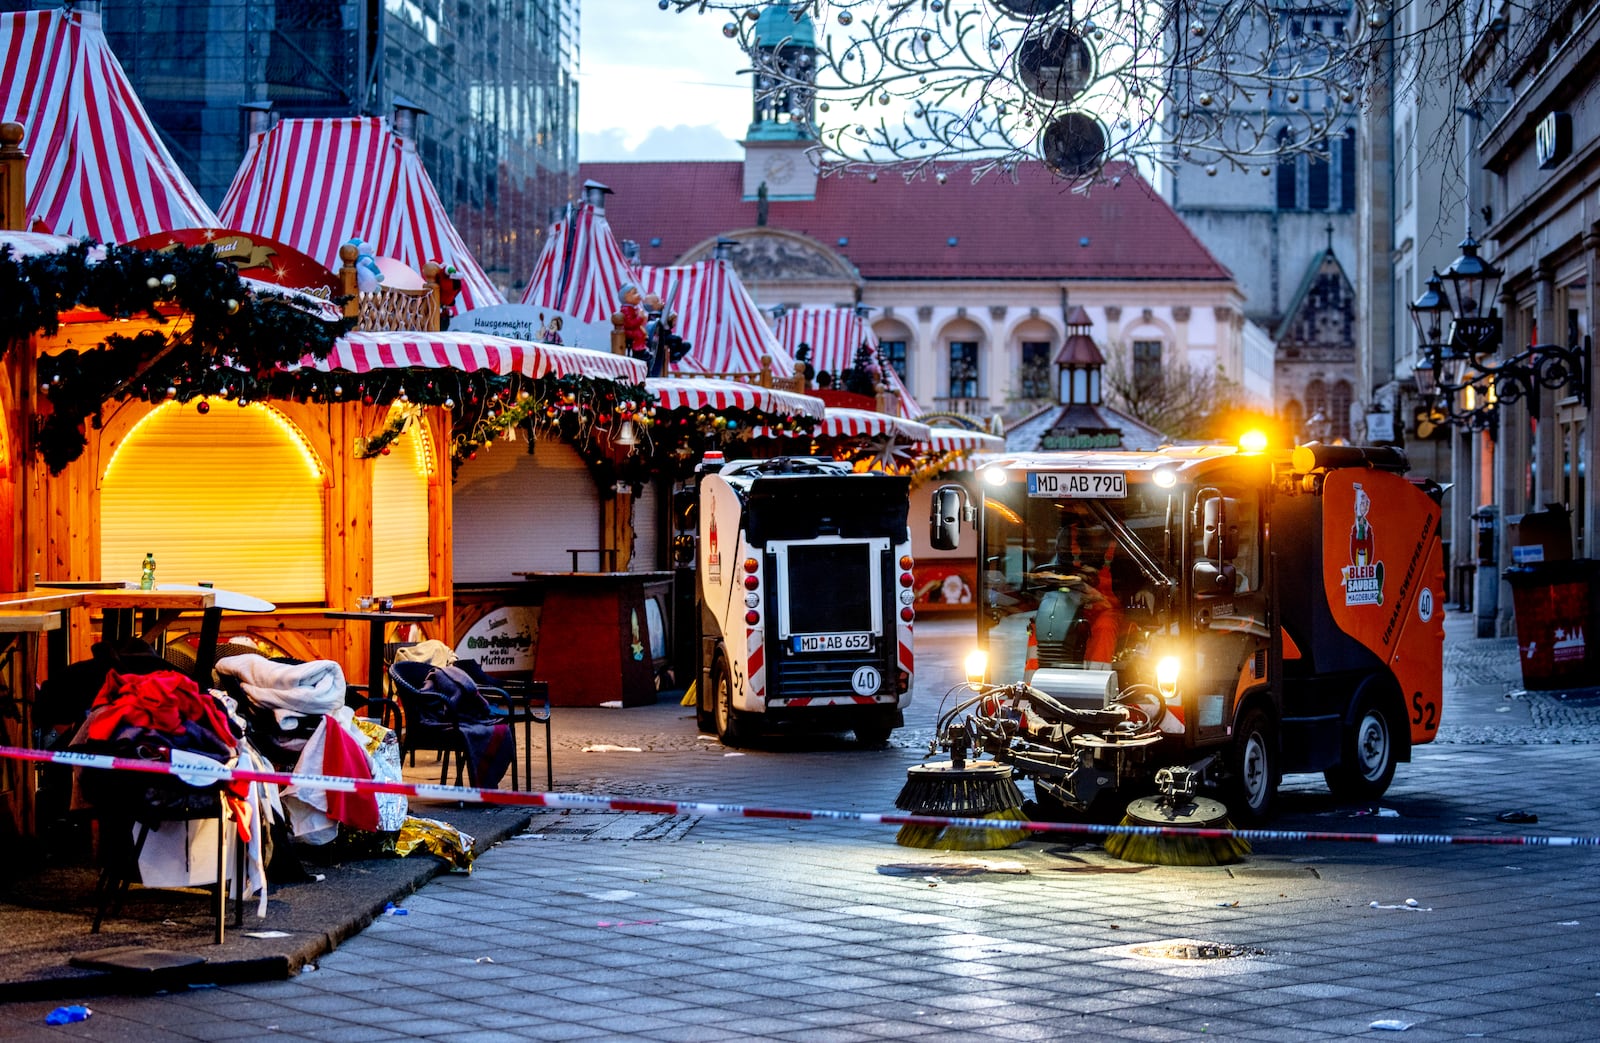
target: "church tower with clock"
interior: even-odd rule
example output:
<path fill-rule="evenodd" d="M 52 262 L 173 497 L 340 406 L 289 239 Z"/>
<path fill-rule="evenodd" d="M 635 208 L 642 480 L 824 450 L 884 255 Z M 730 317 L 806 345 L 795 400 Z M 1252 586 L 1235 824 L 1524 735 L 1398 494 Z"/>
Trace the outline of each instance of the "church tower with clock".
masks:
<path fill-rule="evenodd" d="M 744 141 L 743 199 L 758 200 L 763 184 L 769 201 L 813 200 L 816 195 L 817 167 L 809 151 L 817 146 L 814 91 L 809 87 L 816 73 L 814 24 L 807 15 L 793 16 L 787 4 L 771 4 L 763 10 L 753 32 L 758 55 L 753 56 L 753 118 Z"/>

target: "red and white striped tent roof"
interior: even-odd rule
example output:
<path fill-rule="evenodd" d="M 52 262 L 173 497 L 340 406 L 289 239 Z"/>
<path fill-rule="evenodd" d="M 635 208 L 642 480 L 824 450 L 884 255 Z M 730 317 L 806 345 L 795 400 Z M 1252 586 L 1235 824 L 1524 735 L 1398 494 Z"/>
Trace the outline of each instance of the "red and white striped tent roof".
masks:
<path fill-rule="evenodd" d="M 839 307 L 805 307 L 783 311 L 776 322 L 775 334 L 781 345 L 793 356 L 802 343 L 810 347 L 809 362 L 818 371 L 838 372 L 852 367 L 857 349 L 864 343 L 876 348 L 877 340 L 871 328 L 854 309 Z"/>
<path fill-rule="evenodd" d="M 861 409 L 830 407 L 821 423 L 814 432 L 814 438 L 848 438 L 892 435 L 901 440 L 914 443 L 928 443 L 932 437 L 930 430 L 926 425 L 901 417 Z"/>
<path fill-rule="evenodd" d="M 930 438 L 927 443 L 930 449 L 935 453 L 956 452 L 997 452 L 1005 449 L 1005 440 L 998 436 L 969 430 L 961 428 L 929 426 Z"/>
<path fill-rule="evenodd" d="M 535 270 L 522 299 L 522 303 L 552 309 L 588 322 L 605 321 L 621 307 L 621 286 L 638 280 L 638 274 L 624 255 L 605 218 L 591 204 L 583 203 L 572 207 L 567 217 L 554 225 L 535 266 Z"/>
<path fill-rule="evenodd" d="M 34 257 L 62 253 L 77 242 L 77 240 L 59 235 L 11 230 L 0 230 L 0 252 L 8 248 L 15 258 Z"/>
<path fill-rule="evenodd" d="M 395 133 L 381 117 L 285 120 L 253 141 L 219 209 L 221 226 L 281 240 L 338 272 L 340 246 L 354 237 L 366 241 L 378 256 L 395 257 L 420 271 L 428 261 L 454 267 L 461 282 L 458 310 L 506 303 L 504 298 L 469 251 L 448 216 L 412 140 Z"/>
<path fill-rule="evenodd" d="M 688 266 L 643 267 L 639 270 L 641 292 L 658 294 L 668 310 L 679 316 L 675 331 L 692 345 L 690 353 L 678 366 L 681 371 L 714 374 L 759 372 L 762 356 L 771 356 L 773 374 L 786 377 L 793 374 L 793 357 L 783 349 L 734 270 L 725 260 L 708 259 Z"/>
<path fill-rule="evenodd" d="M 648 378 L 646 388 L 656 397 L 659 407 L 670 411 L 679 408 L 723 410 L 734 409 L 763 412 L 775 415 L 790 415 L 820 419 L 825 415 L 825 406 L 822 400 L 809 395 L 742 382 L 701 377 Z"/>
<path fill-rule="evenodd" d="M 574 375 L 643 383 L 646 369 L 641 362 L 626 357 L 574 347 L 514 341 L 501 337 L 477 333 L 396 331 L 392 332 L 354 332 L 340 338 L 325 360 L 307 360 L 304 364 L 325 372 L 337 370 L 364 373 L 375 370 L 413 367 L 493 372 L 502 375 L 518 373 L 531 378 Z"/>
<path fill-rule="evenodd" d="M 24 124 L 23 148 L 27 151 L 28 217 L 47 231 L 76 238 L 88 237 L 105 242 L 127 242 L 151 233 L 182 228 L 219 226 L 217 219 L 167 151 L 104 36 L 98 13 L 52 9 L 0 15 L 0 119 Z"/>
<path fill-rule="evenodd" d="M 810 347 L 809 361 L 815 370 L 839 373 L 853 366 L 857 349 L 864 343 L 876 350 L 879 341 L 870 325 L 853 308 L 831 307 L 804 307 L 785 311 L 777 321 L 775 335 L 784 349 L 794 356 L 802 343 Z M 890 366 L 886 374 L 886 384 L 897 393 L 901 416 L 914 417 L 922 412 L 895 370 Z"/>

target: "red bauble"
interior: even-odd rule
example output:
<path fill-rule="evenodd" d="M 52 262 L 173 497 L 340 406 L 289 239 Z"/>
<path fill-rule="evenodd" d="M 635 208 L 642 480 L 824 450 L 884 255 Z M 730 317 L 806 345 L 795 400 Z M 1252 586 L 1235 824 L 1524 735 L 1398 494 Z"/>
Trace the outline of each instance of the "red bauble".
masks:
<path fill-rule="evenodd" d="M 206 414 L 210 412 L 211 407 L 209 403 L 203 400 L 198 402 L 196 408 L 200 414 Z"/>

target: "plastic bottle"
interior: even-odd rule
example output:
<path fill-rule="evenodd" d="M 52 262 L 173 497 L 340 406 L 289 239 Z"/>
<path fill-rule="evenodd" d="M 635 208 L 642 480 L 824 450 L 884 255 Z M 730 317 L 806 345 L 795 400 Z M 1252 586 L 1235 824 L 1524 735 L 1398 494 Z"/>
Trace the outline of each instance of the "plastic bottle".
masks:
<path fill-rule="evenodd" d="M 154 588 L 156 563 L 153 553 L 147 553 L 143 561 L 139 587 L 143 590 L 150 590 Z"/>

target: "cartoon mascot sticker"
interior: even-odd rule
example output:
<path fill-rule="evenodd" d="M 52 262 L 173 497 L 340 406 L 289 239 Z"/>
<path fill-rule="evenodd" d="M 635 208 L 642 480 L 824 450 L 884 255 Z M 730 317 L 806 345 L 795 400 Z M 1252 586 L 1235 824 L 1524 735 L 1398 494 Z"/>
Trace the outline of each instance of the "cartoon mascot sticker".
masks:
<path fill-rule="evenodd" d="M 1376 539 L 1369 516 L 1372 499 L 1359 483 L 1354 483 L 1354 519 L 1349 538 L 1349 565 L 1343 568 L 1341 582 L 1344 587 L 1347 606 L 1370 605 L 1381 605 L 1383 601 L 1383 563 L 1376 559 Z"/>

